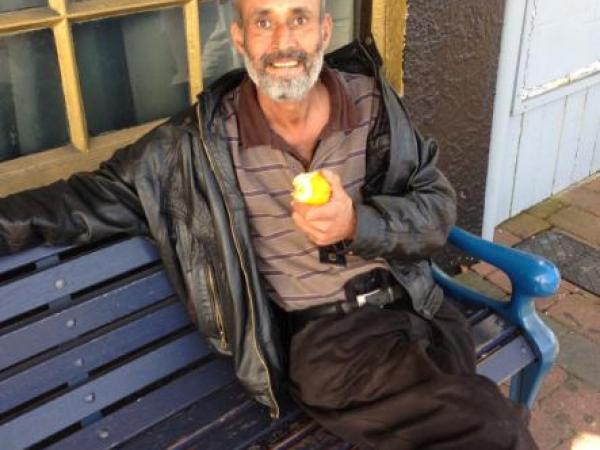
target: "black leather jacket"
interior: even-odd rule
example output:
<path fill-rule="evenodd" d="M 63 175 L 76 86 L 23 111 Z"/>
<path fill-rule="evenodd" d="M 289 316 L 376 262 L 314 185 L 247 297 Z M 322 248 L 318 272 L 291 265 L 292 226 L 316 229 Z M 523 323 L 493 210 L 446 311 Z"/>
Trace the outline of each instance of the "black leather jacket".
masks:
<path fill-rule="evenodd" d="M 0 199 L 0 255 L 45 242 L 55 244 L 88 242 L 119 233 L 148 235 L 156 241 L 167 273 L 181 299 L 185 299 L 197 325 L 217 351 L 232 356 L 238 379 L 258 401 L 270 407 L 273 416 L 278 416 L 277 387 L 283 373 L 281 348 L 270 302 L 265 294 L 257 268 L 244 205 L 226 141 L 218 137 L 226 135 L 219 105 L 224 95 L 241 82 L 243 72 L 235 71 L 228 74 L 200 95 L 198 105 L 158 127 L 135 143 L 118 151 L 95 172 L 74 174 L 70 179 Z M 378 78 L 383 99 L 377 121 L 368 138 L 366 181 L 363 190 L 364 203 L 357 206 L 357 238 L 351 245 L 336 251 L 351 251 L 366 258 L 382 256 L 388 260 L 394 275 L 410 295 L 415 311 L 427 318 L 433 317 L 442 300 L 442 293 L 433 281 L 428 257 L 443 245 L 455 220 L 455 195 L 449 183 L 436 168 L 437 148 L 433 140 L 424 140 L 412 127 L 402 103 L 382 76 L 379 56 L 372 45 L 355 42 L 327 56 L 327 64 L 342 71 L 369 74 Z"/>

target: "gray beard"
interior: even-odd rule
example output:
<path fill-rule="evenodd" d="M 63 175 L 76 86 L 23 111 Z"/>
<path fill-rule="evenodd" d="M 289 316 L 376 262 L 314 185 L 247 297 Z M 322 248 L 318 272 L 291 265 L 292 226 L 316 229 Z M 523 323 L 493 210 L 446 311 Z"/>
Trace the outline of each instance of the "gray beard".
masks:
<path fill-rule="evenodd" d="M 252 62 L 244 51 L 244 58 L 245 66 L 249 76 L 259 90 L 263 92 L 274 101 L 297 101 L 303 99 L 317 82 L 324 63 L 324 50 L 322 47 L 317 53 L 312 64 L 308 65 L 308 73 L 288 80 L 271 76 L 265 72 L 259 73 L 254 66 Z"/>

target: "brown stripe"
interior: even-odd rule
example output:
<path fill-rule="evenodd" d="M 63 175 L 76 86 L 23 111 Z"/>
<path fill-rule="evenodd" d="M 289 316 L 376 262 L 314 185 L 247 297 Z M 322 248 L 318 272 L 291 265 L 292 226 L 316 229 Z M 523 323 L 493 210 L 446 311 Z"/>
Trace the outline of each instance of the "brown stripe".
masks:
<path fill-rule="evenodd" d="M 317 168 L 328 168 L 332 167 L 341 166 L 349 160 L 358 157 L 366 155 L 366 148 L 362 148 L 362 149 L 350 152 L 345 158 L 341 159 L 326 161 L 318 166 Z"/>
<path fill-rule="evenodd" d="M 282 164 L 270 164 L 272 165 L 259 166 L 250 168 L 238 165 L 235 166 L 236 169 L 239 170 L 249 173 L 258 173 L 276 170 L 282 170 L 287 168 L 288 167 Z"/>
<path fill-rule="evenodd" d="M 286 235 L 294 232 L 297 230 L 286 229 L 288 230 L 285 230 L 268 235 L 253 234 L 252 237 L 258 239 L 262 241 L 267 241 L 275 239 Z"/>
<path fill-rule="evenodd" d="M 381 98 L 381 94 L 374 92 L 370 92 L 366 94 L 360 96 L 354 100 L 354 104 L 357 105 L 364 100 L 368 98 L 376 99 L 380 99 Z"/>
<path fill-rule="evenodd" d="M 345 292 L 343 287 L 331 292 L 322 294 L 311 294 L 303 295 L 287 296 L 283 296 L 279 294 L 282 300 L 287 301 L 313 300 L 316 299 L 326 299 L 332 297 L 336 295 Z"/>
<path fill-rule="evenodd" d="M 265 195 L 273 197 L 277 197 L 282 196 L 287 194 L 291 195 L 292 190 L 288 189 L 283 190 L 271 191 L 261 190 L 247 191 L 243 191 L 243 195 L 246 197 L 255 197 Z"/>
<path fill-rule="evenodd" d="M 362 177 L 360 178 L 344 184 L 343 186 L 346 190 L 349 188 L 364 182 L 365 177 Z"/>
<path fill-rule="evenodd" d="M 288 259 L 300 256 L 308 255 L 314 251 L 318 250 L 318 246 L 316 246 L 300 251 L 301 252 L 289 253 L 280 254 L 269 256 L 264 256 L 260 257 L 265 261 L 272 261 L 277 260 Z"/>
<path fill-rule="evenodd" d="M 281 214 L 266 214 L 264 213 L 250 214 L 247 216 L 251 219 L 260 218 L 288 218 L 290 215 L 289 211 Z"/>

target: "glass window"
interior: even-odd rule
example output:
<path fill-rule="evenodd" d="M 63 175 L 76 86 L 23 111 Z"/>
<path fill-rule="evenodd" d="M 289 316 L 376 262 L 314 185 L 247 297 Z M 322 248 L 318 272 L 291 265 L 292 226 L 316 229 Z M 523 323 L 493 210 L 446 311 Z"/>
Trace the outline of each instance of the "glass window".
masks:
<path fill-rule="evenodd" d="M 52 33 L 49 29 L 29 33 L 0 37 L 0 160 L 7 160 L 26 154 L 37 152 L 41 150 L 65 145 L 69 140 L 66 122 L 65 109 L 55 47 Z"/>
<path fill-rule="evenodd" d="M 326 2 L 327 10 L 332 16 L 334 20 L 334 27 L 332 35 L 332 40 L 328 49 L 328 51 L 332 51 L 350 42 L 354 39 L 354 13 L 355 7 L 353 1 L 341 0 L 330 0 Z"/>
<path fill-rule="evenodd" d="M 89 132 L 92 137 L 104 132 L 133 126 L 172 115 L 189 105 L 189 84 L 187 56 L 184 32 L 183 13 L 180 7 L 163 10 L 74 24 L 73 33 Z"/>
<path fill-rule="evenodd" d="M 243 59 L 236 52 L 231 43 L 229 35 L 229 27 L 234 15 L 233 8 L 231 0 L 213 0 L 200 3 L 200 9 L 202 53 L 202 64 L 204 80 L 204 84 L 208 85 L 220 76 L 230 70 L 243 66 Z"/>
<path fill-rule="evenodd" d="M 0 0 L 0 13 L 2 12 L 13 11 L 33 7 L 47 6 L 47 0 Z"/>
<path fill-rule="evenodd" d="M 233 48 L 229 35 L 229 26 L 234 17 L 232 0 L 211 0 L 200 3 L 200 8 L 202 51 L 202 63 L 205 86 L 229 70 L 243 66 L 243 60 Z M 354 2 L 346 0 L 328 0 L 327 5 L 327 10 L 334 18 L 334 29 L 332 41 L 328 51 L 333 50 L 352 41 L 354 36 Z"/>

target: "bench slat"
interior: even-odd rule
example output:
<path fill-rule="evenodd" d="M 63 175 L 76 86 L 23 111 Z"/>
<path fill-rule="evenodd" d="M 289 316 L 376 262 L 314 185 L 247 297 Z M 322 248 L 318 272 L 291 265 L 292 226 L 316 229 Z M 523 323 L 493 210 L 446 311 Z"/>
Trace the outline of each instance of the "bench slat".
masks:
<path fill-rule="evenodd" d="M 135 351 L 154 341 L 177 331 L 191 323 L 183 305 L 179 302 L 162 308 L 75 348 L 45 361 L 0 381 L 0 415 L 22 404 L 75 379 L 85 377 L 89 372 L 131 352 Z"/>
<path fill-rule="evenodd" d="M 119 448 L 123 450 L 161 450 L 167 448 L 171 450 L 195 448 L 208 449 L 214 448 L 223 449 L 246 448 L 246 443 L 257 440 L 264 435 L 273 433 L 293 421 L 297 421 L 302 415 L 297 405 L 286 395 L 280 396 L 281 418 L 275 422 L 271 421 L 268 409 L 251 400 L 240 384 L 235 382 L 217 392 L 209 398 L 195 404 L 178 414 L 152 428 Z M 256 426 L 257 421 L 261 422 Z"/>
<path fill-rule="evenodd" d="M 516 328 L 495 314 L 490 314 L 471 328 L 475 342 L 476 354 L 478 359 L 482 357 L 487 353 L 491 351 L 508 339 L 516 332 Z"/>
<path fill-rule="evenodd" d="M 183 450 L 191 447 L 206 450 L 219 450 L 248 449 L 252 443 L 274 433 L 280 428 L 284 428 L 289 421 L 297 419 L 300 415 L 298 408 L 289 397 L 283 397 L 281 402 L 282 412 L 285 418 L 275 422 L 271 420 L 268 410 L 255 402 L 251 401 L 245 407 L 236 409 L 234 414 L 228 414 L 227 419 L 216 422 L 211 426 L 186 436 L 180 436 L 178 440 L 169 445 L 170 450 Z M 142 446 L 138 445 L 132 448 L 142 450 Z M 158 450 L 158 446 L 153 448 Z"/>
<path fill-rule="evenodd" d="M 519 336 L 510 342 L 497 350 L 478 363 L 477 369 L 477 373 L 486 376 L 498 384 L 514 375 L 524 367 L 536 360 L 535 356 L 526 340 L 523 336 Z"/>
<path fill-rule="evenodd" d="M 0 426 L 0 434 L 4 439 L 5 450 L 18 449 L 32 445 L 133 393 L 206 356 L 210 352 L 207 348 L 199 344 L 200 336 L 194 332 L 111 371 L 104 375 L 34 409 Z"/>
<path fill-rule="evenodd" d="M 57 247 L 38 247 L 27 250 L 11 255 L 0 257 L 0 274 L 7 272 L 16 268 L 42 260 L 52 256 L 57 255 L 66 250 L 72 248 L 72 246 L 63 246 Z"/>
<path fill-rule="evenodd" d="M 206 398 L 219 389 L 233 382 L 235 377 L 229 360 L 219 359 L 190 372 L 106 417 L 48 448 L 48 450 L 100 450 L 113 448 L 124 443 L 154 425 L 176 414 L 191 405 L 201 400 L 204 405 L 211 400 Z M 211 420 L 218 420 L 218 416 L 213 416 Z"/>
<path fill-rule="evenodd" d="M 75 338 L 169 297 L 173 292 L 164 272 L 160 271 L 149 274 L 92 299 L 8 333 L 0 337 L 0 348 L 11 348 L 10 352 L 0 352 L 0 371 L 8 367 L 50 348 Z"/>
<path fill-rule="evenodd" d="M 159 257 L 156 249 L 148 240 L 140 238 L 134 238 L 74 259 L 48 269 L 37 272 L 4 285 L 0 286 L 0 321 L 7 320 L 98 283 L 105 281 L 124 273 L 156 261 Z M 56 286 L 59 281 L 61 288 Z"/>
<path fill-rule="evenodd" d="M 254 403 L 249 397 L 240 383 L 234 382 L 215 392 L 204 400 L 195 403 L 186 409 L 146 431 L 120 446 L 119 450 L 162 450 L 170 447 L 178 442 L 185 443 L 197 436 L 201 441 L 203 436 L 224 421 L 233 416 L 239 411 L 249 407 Z M 268 415 L 266 408 L 264 414 Z M 201 445 L 195 448 L 203 448 Z"/>

